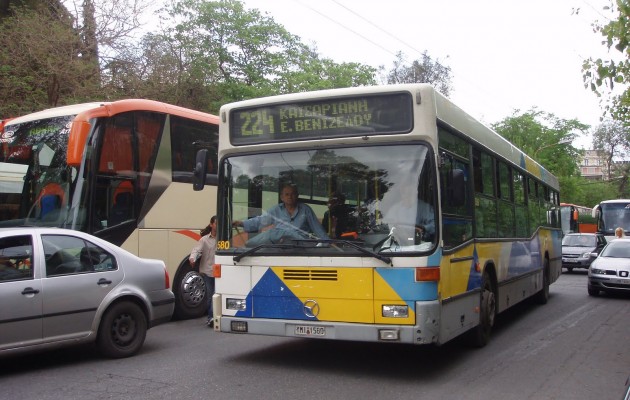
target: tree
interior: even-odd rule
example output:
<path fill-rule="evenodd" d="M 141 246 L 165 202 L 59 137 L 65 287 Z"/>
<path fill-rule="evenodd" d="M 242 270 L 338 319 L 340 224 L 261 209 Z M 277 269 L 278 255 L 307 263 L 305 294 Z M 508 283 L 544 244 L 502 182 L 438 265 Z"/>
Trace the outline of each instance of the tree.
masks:
<path fill-rule="evenodd" d="M 398 52 L 395 60 L 392 69 L 387 72 L 387 84 L 410 83 L 430 83 L 439 91 L 447 97 L 452 89 L 451 76 L 451 68 L 440 63 L 439 60 L 433 60 L 425 50 L 420 59 L 412 61 L 410 65 L 406 65 L 405 61 L 406 57 L 403 52 Z"/>
<path fill-rule="evenodd" d="M 84 61 L 80 58 L 78 50 L 81 46 L 81 39 L 72 28 L 72 19 L 65 9 L 56 7 L 49 2 L 50 6 L 33 8 L 23 7 L 12 8 L 11 16 L 0 21 L 0 89 L 4 95 L 0 98 L 0 116 L 15 116 L 44 108 L 58 105 L 63 97 L 74 96 L 87 89 L 88 76 L 89 72 Z"/>
<path fill-rule="evenodd" d="M 57 105 L 108 98 L 101 88 L 101 65 L 118 58 L 118 54 L 127 50 L 134 30 L 140 27 L 136 17 L 143 11 L 142 3 L 147 0 L 68 0 L 63 3 L 59 0 L 36 1 L 32 0 L 14 0 L 6 13 L 1 9 L 3 17 L 0 23 L 0 89 L 4 92 L 0 102 L 0 116 L 14 116 Z"/>
<path fill-rule="evenodd" d="M 593 135 L 593 144 L 595 149 L 605 153 L 606 159 L 607 176 L 611 178 L 611 170 L 614 158 L 625 158 L 630 150 L 630 127 L 618 121 L 608 120 L 598 126 Z"/>
<path fill-rule="evenodd" d="M 235 0 L 212 1 L 196 0 L 182 0 L 162 10 L 164 18 L 177 23 L 154 35 L 154 39 L 143 42 L 146 55 L 148 49 L 147 44 L 152 46 L 154 58 L 148 59 L 145 71 L 154 71 L 158 65 L 177 65 L 176 76 L 179 85 L 196 94 L 203 92 L 207 99 L 212 99 L 211 110 L 218 110 L 219 106 L 226 102 L 291 92 L 339 87 L 355 86 L 375 83 L 375 70 L 371 67 L 355 63 L 338 64 L 328 59 L 321 59 L 314 48 L 304 45 L 297 36 L 293 35 L 267 15 L 262 15 L 258 10 L 245 8 L 242 2 Z"/>
<path fill-rule="evenodd" d="M 612 91 L 615 85 L 625 87 L 621 94 L 613 96 L 611 102 L 606 106 L 606 110 L 615 119 L 630 125 L 630 0 L 615 0 L 614 5 L 606 8 L 617 14 L 616 19 L 612 19 L 605 25 L 594 24 L 594 31 L 604 36 L 604 43 L 609 49 L 614 51 L 610 59 L 597 59 L 589 58 L 583 62 L 583 73 L 585 84 L 594 92 L 601 96 L 605 89 Z"/>
<path fill-rule="evenodd" d="M 585 133 L 589 126 L 581 123 L 575 119 L 568 120 L 557 118 L 555 115 L 534 109 L 522 113 L 517 109 L 512 116 L 492 125 L 496 131 L 546 168 L 554 175 L 567 177 L 579 175 L 579 171 L 576 161 L 581 156 L 580 151 L 568 143 L 574 140 L 579 133 Z"/>

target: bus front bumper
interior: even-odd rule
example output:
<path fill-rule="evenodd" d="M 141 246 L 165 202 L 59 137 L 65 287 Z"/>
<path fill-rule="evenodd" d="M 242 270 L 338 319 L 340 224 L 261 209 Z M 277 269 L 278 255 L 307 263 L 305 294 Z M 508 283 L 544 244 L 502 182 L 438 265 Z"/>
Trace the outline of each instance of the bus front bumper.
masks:
<path fill-rule="evenodd" d="M 215 315 L 215 330 L 227 333 L 237 333 L 289 337 L 372 342 L 391 342 L 411 344 L 438 344 L 439 332 L 439 302 L 423 302 L 416 319 L 416 326 L 376 324 L 366 324 L 320 321 L 310 321 L 254 318 L 243 318 L 221 315 Z"/>

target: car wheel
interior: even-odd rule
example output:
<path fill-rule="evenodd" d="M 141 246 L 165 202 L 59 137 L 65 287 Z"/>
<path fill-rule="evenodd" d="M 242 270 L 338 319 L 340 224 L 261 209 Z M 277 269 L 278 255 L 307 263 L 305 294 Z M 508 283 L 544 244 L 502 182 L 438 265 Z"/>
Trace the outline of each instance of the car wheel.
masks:
<path fill-rule="evenodd" d="M 549 275 L 550 274 L 549 259 L 545 258 L 543 270 L 543 285 L 540 291 L 535 294 L 534 297 L 535 302 L 539 304 L 547 304 L 549 297 L 549 280 L 550 282 Z"/>
<path fill-rule="evenodd" d="M 491 281 L 487 273 L 484 273 L 482 279 L 480 299 L 480 319 L 479 324 L 469 332 L 469 342 L 476 347 L 484 347 L 489 341 L 491 332 L 494 325 L 496 314 L 496 295 Z"/>
<path fill-rule="evenodd" d="M 568 267 L 567 270 L 569 273 L 572 273 L 573 269 L 574 268 Z"/>
<path fill-rule="evenodd" d="M 100 352 L 107 357 L 116 358 L 122 358 L 131 356 L 137 353 L 143 345 L 146 336 L 147 328 L 147 320 L 145 315 L 141 308 L 136 304 L 128 301 L 124 301 L 113 305 L 106 311 L 101 321 L 98 333 L 97 342 L 97 346 Z"/>
<path fill-rule="evenodd" d="M 600 290 L 590 285 L 587 286 L 588 294 L 591 296 L 599 296 L 600 292 Z"/>
<path fill-rule="evenodd" d="M 207 310 L 207 292 L 204 280 L 200 273 L 193 268 L 188 262 L 188 258 L 186 258 L 181 265 L 175 279 L 173 286 L 175 297 L 175 310 L 174 314 L 177 319 L 188 319 L 201 317 Z"/>

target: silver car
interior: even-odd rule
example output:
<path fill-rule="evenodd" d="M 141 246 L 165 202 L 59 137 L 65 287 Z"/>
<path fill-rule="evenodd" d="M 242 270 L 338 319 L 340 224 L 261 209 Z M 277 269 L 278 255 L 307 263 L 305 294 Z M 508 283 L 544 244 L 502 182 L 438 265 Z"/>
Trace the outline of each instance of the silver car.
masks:
<path fill-rule="evenodd" d="M 169 278 L 163 261 L 140 258 L 108 242 L 78 231 L 54 228 L 2 228 L 0 232 L 0 356 L 81 343 L 94 342 L 101 353 L 107 357 L 120 358 L 136 354 L 144 343 L 147 329 L 170 320 L 174 307 L 174 296 L 169 287 Z"/>
<path fill-rule="evenodd" d="M 597 296 L 601 291 L 606 292 L 621 292 L 630 293 L 630 239 L 614 239 L 607 244 L 596 259 L 592 263 L 588 272 L 588 293 L 592 296 Z"/>

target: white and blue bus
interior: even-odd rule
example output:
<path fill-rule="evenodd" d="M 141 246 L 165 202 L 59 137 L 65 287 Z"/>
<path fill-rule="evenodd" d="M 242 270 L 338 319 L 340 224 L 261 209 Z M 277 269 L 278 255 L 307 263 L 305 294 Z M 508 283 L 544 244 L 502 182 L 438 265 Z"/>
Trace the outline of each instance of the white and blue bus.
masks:
<path fill-rule="evenodd" d="M 215 330 L 224 332 L 361 341 L 442 344 L 466 332 L 476 345 L 486 345 L 497 314 L 530 297 L 546 304 L 550 286 L 561 273 L 561 232 L 559 214 L 559 186 L 556 178 L 512 144 L 471 117 L 426 83 L 339 89 L 277 96 L 227 104 L 221 108 L 219 136 L 218 245 L 215 267 L 216 293 L 213 298 Z M 343 215 L 336 215 L 336 234 L 319 235 L 291 223 L 302 211 L 286 216 L 268 210 L 279 204 L 279 191 L 289 183 L 298 189 L 300 203 L 309 207 L 323 226 L 329 226 L 328 199 L 344 197 Z M 256 223 L 233 223 L 259 217 Z"/>

